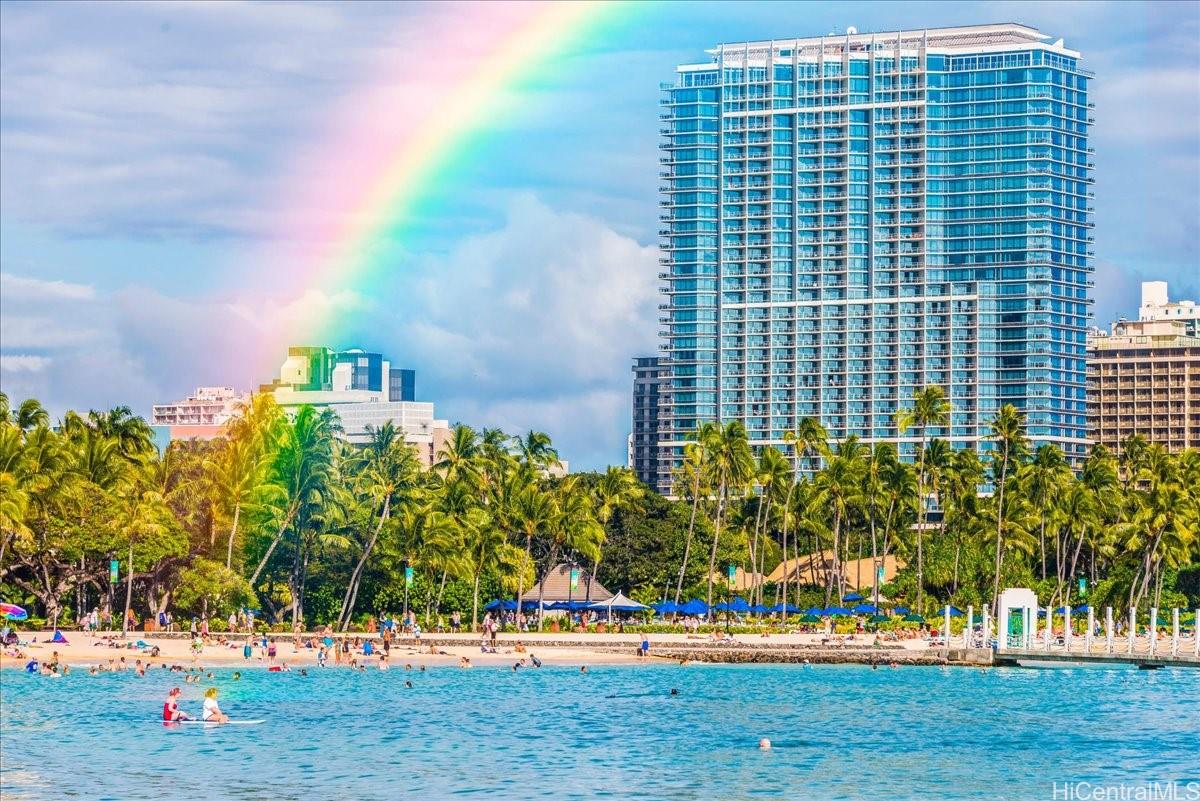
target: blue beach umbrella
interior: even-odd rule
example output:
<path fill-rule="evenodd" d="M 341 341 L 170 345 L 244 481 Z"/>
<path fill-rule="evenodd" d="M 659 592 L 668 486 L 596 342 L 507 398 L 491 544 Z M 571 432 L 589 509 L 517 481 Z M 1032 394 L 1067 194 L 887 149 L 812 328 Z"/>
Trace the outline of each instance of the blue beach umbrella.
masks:
<path fill-rule="evenodd" d="M 743 598 L 739 596 L 733 599 L 728 605 L 728 610 L 737 613 L 746 613 L 751 611 L 751 605 Z"/>
<path fill-rule="evenodd" d="M 847 616 L 852 614 L 851 610 L 847 609 L 848 608 L 837 606 L 839 607 L 831 607 L 823 611 L 826 616 Z"/>
<path fill-rule="evenodd" d="M 679 607 L 673 601 L 667 600 L 654 605 L 655 611 L 660 615 L 664 615 L 677 613 L 679 611 Z"/>
<path fill-rule="evenodd" d="M 864 599 L 864 596 L 856 592 L 844 596 L 844 601 L 849 602 L 860 601 Z"/>
<path fill-rule="evenodd" d="M 1089 605 L 1085 604 L 1076 607 L 1073 611 L 1077 614 L 1087 614 L 1090 609 Z"/>
<path fill-rule="evenodd" d="M 956 607 L 952 606 L 950 608 L 950 617 L 965 617 L 965 612 L 964 612 Z M 943 609 L 943 615 L 945 610 Z"/>
<path fill-rule="evenodd" d="M 501 608 L 506 611 L 511 611 L 516 609 L 516 601 L 495 599 L 483 607 L 485 611 L 494 611 Z"/>
<path fill-rule="evenodd" d="M 896 615 L 906 615 L 910 613 L 910 609 L 902 606 L 894 607 L 893 613 Z"/>
<path fill-rule="evenodd" d="M 693 599 L 688 601 L 680 608 L 680 612 L 687 615 L 705 615 L 708 611 L 708 607 L 706 603 L 699 599 Z"/>
<path fill-rule="evenodd" d="M 863 603 L 864 604 L 859 604 L 853 607 L 852 610 L 855 614 L 875 614 L 879 612 L 879 609 L 875 605 Z"/>
<path fill-rule="evenodd" d="M 751 612 L 759 615 L 767 613 L 768 609 L 764 605 L 760 604 L 754 604 L 750 609 Z"/>
<path fill-rule="evenodd" d="M 780 603 L 775 605 L 769 609 L 770 612 L 778 614 L 785 611 L 789 614 L 798 614 L 802 612 L 801 609 L 793 605 Z"/>
<path fill-rule="evenodd" d="M 814 606 L 804 610 L 804 614 L 819 617 L 825 615 L 825 610 Z"/>
<path fill-rule="evenodd" d="M 725 602 L 720 602 L 712 607 L 713 611 L 722 612 L 729 611 L 729 604 Z"/>

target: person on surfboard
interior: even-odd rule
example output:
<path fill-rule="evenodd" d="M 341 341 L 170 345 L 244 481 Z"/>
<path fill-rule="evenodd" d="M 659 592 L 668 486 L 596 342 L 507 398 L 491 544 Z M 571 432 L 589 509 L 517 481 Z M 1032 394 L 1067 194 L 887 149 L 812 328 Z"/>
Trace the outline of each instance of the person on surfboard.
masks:
<path fill-rule="evenodd" d="M 170 691 L 163 705 L 163 718 L 164 722 L 174 722 L 191 719 L 189 715 L 178 709 L 178 701 L 182 690 L 178 687 L 174 687 Z"/>
<path fill-rule="evenodd" d="M 218 690 L 214 687 L 210 687 L 205 693 L 205 698 L 203 705 L 202 720 L 207 722 L 226 723 L 231 719 L 220 710 L 216 698 Z"/>

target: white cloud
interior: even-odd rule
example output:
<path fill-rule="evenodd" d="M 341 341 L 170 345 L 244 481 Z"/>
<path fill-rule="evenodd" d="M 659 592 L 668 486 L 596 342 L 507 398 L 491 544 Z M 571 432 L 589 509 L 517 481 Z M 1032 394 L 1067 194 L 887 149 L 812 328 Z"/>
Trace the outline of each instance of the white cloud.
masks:
<path fill-rule="evenodd" d="M 96 293 L 93 286 L 57 280 L 43 280 L 0 272 L 0 294 L 8 304 L 14 301 L 49 299 L 80 300 L 92 299 Z"/>
<path fill-rule="evenodd" d="M 48 358 L 40 356 L 24 354 L 0 354 L 0 371 L 7 372 L 42 372 L 51 363 Z"/>
<path fill-rule="evenodd" d="M 629 413 L 631 356 L 655 352 L 657 250 L 618 234 L 598 219 L 555 211 L 528 194 L 510 201 L 505 224 L 496 230 L 465 239 L 446 256 L 406 255 L 393 271 L 373 279 L 369 290 L 305 291 L 292 298 L 260 294 L 196 300 L 169 297 L 138 286 L 107 293 L 82 291 L 81 286 L 5 275 L 0 341 L 6 356 L 35 350 L 45 369 L 27 375 L 12 394 L 36 396 L 55 412 L 123 403 L 146 415 L 152 403 L 178 397 L 196 385 L 215 384 L 252 388 L 273 377 L 288 344 L 357 345 L 385 353 L 395 364 L 416 367 L 419 398 L 436 402 L 439 416 L 479 425 L 499 425 L 513 431 L 531 428 L 547 430 L 577 467 L 622 460 Z"/>

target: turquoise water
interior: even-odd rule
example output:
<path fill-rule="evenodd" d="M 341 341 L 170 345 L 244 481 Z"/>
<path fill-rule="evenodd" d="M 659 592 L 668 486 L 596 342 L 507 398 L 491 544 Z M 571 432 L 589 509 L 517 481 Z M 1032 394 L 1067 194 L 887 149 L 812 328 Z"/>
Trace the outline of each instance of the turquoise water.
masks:
<path fill-rule="evenodd" d="M 164 669 L 142 679 L 130 674 L 78 674 L 55 681 L 6 670 L 0 680 L 0 786 L 4 799 L 361 799 L 774 799 L 1051 799 L 1054 782 L 1200 781 L 1200 673 L 1193 670 L 1127 671 L 902 668 L 873 670 L 860 666 L 692 666 L 568 668 L 512 670 L 486 667 L 355 673 L 339 668 L 281 675 L 248 669 L 234 682 L 229 669 L 216 671 L 222 707 L 235 718 L 270 718 L 264 726 L 167 728 L 157 722 L 166 690 L 181 680 Z M 198 712 L 204 685 L 184 685 L 184 710 Z M 768 753 L 755 747 L 764 735 L 775 743 Z"/>

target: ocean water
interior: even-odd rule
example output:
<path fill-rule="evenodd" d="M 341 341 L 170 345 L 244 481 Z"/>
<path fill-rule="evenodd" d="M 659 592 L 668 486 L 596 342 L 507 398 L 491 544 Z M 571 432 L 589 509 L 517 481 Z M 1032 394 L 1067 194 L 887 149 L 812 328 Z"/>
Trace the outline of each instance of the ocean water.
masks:
<path fill-rule="evenodd" d="M 1052 799 L 1056 783 L 1087 782 L 1101 786 L 1200 781 L 1200 671 L 1180 669 L 1139 671 L 928 668 L 664 665 L 520 670 L 486 667 L 355 673 L 345 669 L 310 670 L 307 677 L 248 669 L 237 682 L 227 668 L 203 685 L 184 685 L 183 709 L 198 715 L 204 686 L 217 684 L 222 708 L 236 718 L 268 718 L 263 726 L 163 726 L 159 720 L 164 696 L 181 678 L 162 669 L 143 679 L 131 674 L 73 675 L 55 681 L 6 670 L 0 678 L 0 795 L 7 801 L 22 799 L 429 799 L 474 798 L 501 799 Z M 761 736 L 774 741 L 770 752 L 757 749 Z"/>

